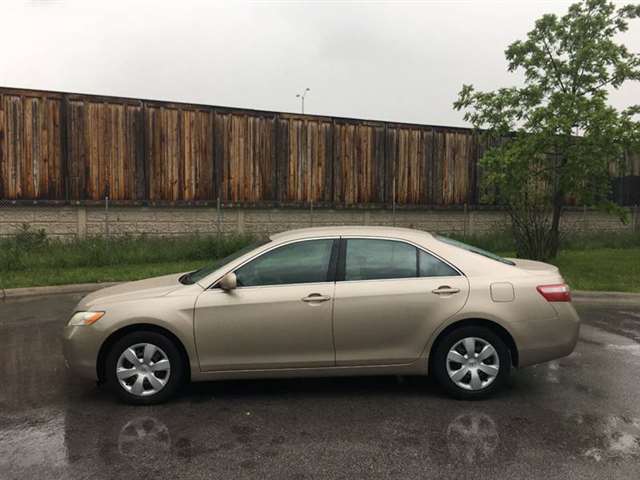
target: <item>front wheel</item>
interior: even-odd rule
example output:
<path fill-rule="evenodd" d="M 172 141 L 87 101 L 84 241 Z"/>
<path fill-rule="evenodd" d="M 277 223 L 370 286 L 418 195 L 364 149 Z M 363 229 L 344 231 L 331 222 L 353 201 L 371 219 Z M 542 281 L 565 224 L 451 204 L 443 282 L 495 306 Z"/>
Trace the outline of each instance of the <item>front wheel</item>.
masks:
<path fill-rule="evenodd" d="M 126 335 L 115 343 L 110 350 L 106 358 L 105 370 L 107 383 L 109 387 L 119 398 L 127 403 L 141 405 L 157 404 L 166 400 L 173 394 L 183 381 L 184 375 L 184 363 L 180 354 L 174 343 L 162 334 L 150 331 L 136 331 Z"/>
<path fill-rule="evenodd" d="M 470 399 L 483 398 L 502 387 L 509 375 L 511 364 L 510 351 L 501 338 L 488 328 L 479 326 L 470 326 L 456 329 L 447 334 L 437 345 L 433 353 L 432 364 L 433 372 L 440 385 L 451 395 L 460 399 Z"/>

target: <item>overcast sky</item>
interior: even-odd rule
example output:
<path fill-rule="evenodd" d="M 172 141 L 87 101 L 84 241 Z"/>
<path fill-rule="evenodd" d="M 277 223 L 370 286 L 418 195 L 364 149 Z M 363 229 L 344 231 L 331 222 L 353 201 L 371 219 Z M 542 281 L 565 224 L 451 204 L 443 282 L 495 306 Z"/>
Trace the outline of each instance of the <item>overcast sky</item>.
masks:
<path fill-rule="evenodd" d="M 169 100 L 282 111 L 299 111 L 301 105 L 294 95 L 308 86 L 311 90 L 306 99 L 306 113 L 446 125 L 464 125 L 461 113 L 451 109 L 462 83 L 472 83 L 481 90 L 513 85 L 519 77 L 507 73 L 503 50 L 511 41 L 524 38 L 538 17 L 547 12 L 563 13 L 571 2 L 535 0 L 494 0 L 399 2 L 222 2 L 187 0 L 180 1 L 0 0 L 0 85 Z M 619 107 L 640 102 L 640 86 L 638 82 L 612 94 L 612 103 Z M 634 51 L 640 51 L 640 21 L 635 21 L 622 40 Z"/>

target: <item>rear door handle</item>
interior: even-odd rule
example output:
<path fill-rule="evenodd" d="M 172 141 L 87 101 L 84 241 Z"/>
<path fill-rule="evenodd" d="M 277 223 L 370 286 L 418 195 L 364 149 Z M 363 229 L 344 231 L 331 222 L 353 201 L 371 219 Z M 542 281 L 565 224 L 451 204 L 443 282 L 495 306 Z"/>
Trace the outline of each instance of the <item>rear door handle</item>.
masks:
<path fill-rule="evenodd" d="M 455 294 L 460 292 L 460 288 L 454 288 L 447 286 L 441 286 L 436 289 L 432 290 L 433 295 L 434 294 L 441 295 L 448 295 Z"/>
<path fill-rule="evenodd" d="M 313 293 L 301 299 L 304 302 L 323 302 L 327 301 L 331 299 L 331 297 L 322 295 L 318 293 Z"/>

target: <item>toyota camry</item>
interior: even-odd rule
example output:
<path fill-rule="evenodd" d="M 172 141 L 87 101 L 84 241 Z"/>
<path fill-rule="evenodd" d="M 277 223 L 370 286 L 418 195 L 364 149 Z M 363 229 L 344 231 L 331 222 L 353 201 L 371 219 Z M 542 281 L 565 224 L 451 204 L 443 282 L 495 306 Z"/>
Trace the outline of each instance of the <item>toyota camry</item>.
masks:
<path fill-rule="evenodd" d="M 570 292 L 556 266 L 535 261 L 505 258 L 446 237 L 410 229 L 379 227 L 320 227 L 276 234 L 196 271 L 126 283 L 93 292 L 79 302 L 64 329 L 64 353 L 68 367 L 82 377 L 105 383 L 121 399 L 134 405 L 164 402 L 185 382 L 243 378 L 378 375 L 432 375 L 449 395 L 464 399 L 484 397 L 503 386 L 512 370 L 569 355 L 578 339 L 579 318 L 571 303 Z"/>

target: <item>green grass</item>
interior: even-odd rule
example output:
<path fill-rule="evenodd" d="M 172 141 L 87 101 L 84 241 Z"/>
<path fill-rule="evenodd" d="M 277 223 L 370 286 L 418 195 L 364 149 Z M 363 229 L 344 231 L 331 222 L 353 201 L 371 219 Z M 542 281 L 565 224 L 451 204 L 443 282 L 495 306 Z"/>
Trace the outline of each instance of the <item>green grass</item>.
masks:
<path fill-rule="evenodd" d="M 558 266 L 565 279 L 572 289 L 577 290 L 611 291 L 630 292 L 640 292 L 640 248 L 601 248 L 585 250 L 563 250 L 552 263 Z"/>
<path fill-rule="evenodd" d="M 0 241 L 0 272 L 25 270 L 68 269 L 79 267 L 97 267 L 121 265 L 159 263 L 198 260 L 209 261 L 226 256 L 253 241 L 252 237 L 242 236 L 222 237 L 219 242 L 215 236 L 198 235 L 178 237 L 155 237 L 141 236 L 137 237 L 93 238 L 68 242 L 53 240 L 33 234 L 20 234 L 22 235 Z"/>
<path fill-rule="evenodd" d="M 245 236 L 224 237 L 219 242 L 215 236 L 198 235 L 172 238 L 144 237 L 124 237 L 109 239 L 95 238 L 63 243 L 32 232 L 24 232 L 13 238 L 0 241 L 0 288 L 12 288 L 34 286 L 133 280 L 196 269 L 247 245 L 253 238 Z M 596 234 L 588 236 L 576 236 L 565 242 L 559 255 L 552 263 L 556 264 L 573 290 L 587 290 L 640 292 L 640 234 Z M 513 244 L 507 234 L 496 233 L 490 236 L 460 239 L 506 256 L 513 256 Z"/>
<path fill-rule="evenodd" d="M 563 235 L 560 242 L 560 247 L 561 251 L 612 248 L 617 249 L 640 248 L 640 232 L 594 232 L 590 233 L 575 233 Z M 494 252 L 515 252 L 516 248 L 511 233 L 504 231 L 497 231 L 492 233 L 481 235 L 465 236 L 458 234 L 443 234 L 446 236 Z"/>
<path fill-rule="evenodd" d="M 624 233 L 594 232 L 596 233 L 567 235 L 562 239 L 560 253 L 551 263 L 558 266 L 564 278 L 573 290 L 640 292 L 640 233 Z M 497 232 L 489 235 L 465 238 L 453 235 L 452 237 L 507 257 L 515 257 L 515 247 L 512 237 L 506 232 Z"/>
<path fill-rule="evenodd" d="M 132 280 L 196 269 L 228 255 L 255 240 L 249 236 L 235 236 L 223 237 L 219 240 L 214 236 L 199 235 L 176 237 L 119 237 L 110 239 L 94 238 L 64 242 L 50 239 L 36 232 L 24 231 L 14 237 L 0 240 L 0 288 L 10 288 L 77 283 Z"/>
<path fill-rule="evenodd" d="M 201 260 L 195 261 L 180 261 L 139 264 L 113 265 L 93 267 L 74 267 L 63 269 L 41 269 L 6 272 L 6 277 L 3 271 L 2 288 L 13 288 L 52 285 L 62 285 L 66 284 L 123 281 L 137 280 L 157 276 L 194 270 L 206 264 Z"/>

